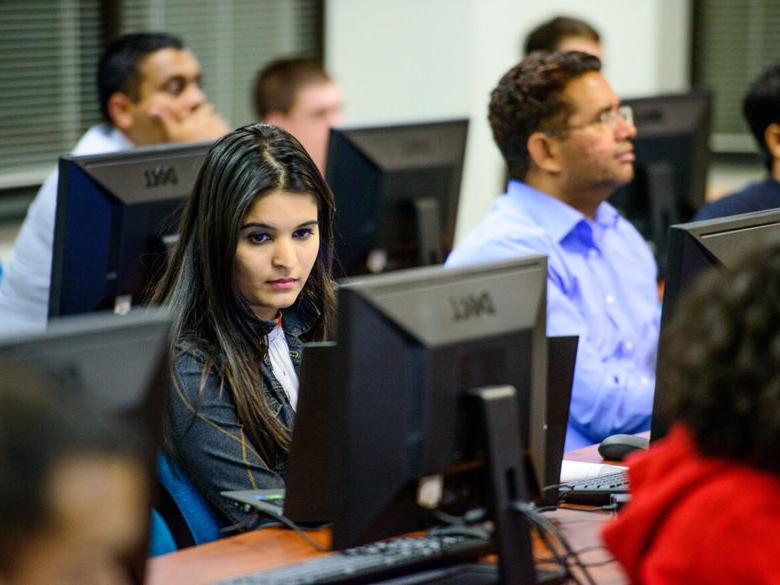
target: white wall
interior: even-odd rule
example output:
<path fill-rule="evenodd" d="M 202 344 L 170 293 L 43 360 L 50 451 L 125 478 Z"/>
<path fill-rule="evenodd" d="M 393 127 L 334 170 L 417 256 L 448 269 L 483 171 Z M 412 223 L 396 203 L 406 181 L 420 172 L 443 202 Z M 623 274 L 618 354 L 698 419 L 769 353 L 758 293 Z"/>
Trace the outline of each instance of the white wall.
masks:
<path fill-rule="evenodd" d="M 558 13 L 584 18 L 600 31 L 605 49 L 605 73 L 618 93 L 626 97 L 685 89 L 686 85 L 690 0 L 550 0 L 534 3 L 518 0 L 329 0 L 326 4 L 326 65 L 343 88 L 346 99 L 346 124 L 369 124 L 468 116 L 471 122 L 457 233 L 460 238 L 486 214 L 494 197 L 503 190 L 503 166 L 486 121 L 488 95 L 502 74 L 519 60 L 523 36 L 536 24 Z"/>

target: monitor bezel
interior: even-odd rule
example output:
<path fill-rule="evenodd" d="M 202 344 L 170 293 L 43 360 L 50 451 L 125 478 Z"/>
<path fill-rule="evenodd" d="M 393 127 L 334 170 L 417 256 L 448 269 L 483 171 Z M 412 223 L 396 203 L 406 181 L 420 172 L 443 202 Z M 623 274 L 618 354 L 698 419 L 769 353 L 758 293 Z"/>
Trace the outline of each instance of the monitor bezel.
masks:
<path fill-rule="evenodd" d="M 83 285 L 83 281 L 77 277 L 80 265 L 86 271 L 84 250 L 71 241 L 71 223 L 79 225 L 77 237 L 82 238 L 96 248 L 105 246 L 106 264 L 99 267 L 89 266 L 101 274 L 103 289 L 101 298 L 104 302 L 110 280 L 122 281 L 122 275 L 115 272 L 134 259 L 121 256 L 122 241 L 130 235 L 124 233 L 123 225 L 130 209 L 140 209 L 145 205 L 163 206 L 170 211 L 160 219 L 157 226 L 175 230 L 178 223 L 177 218 L 190 194 L 202 162 L 212 142 L 170 143 L 108 153 L 81 155 L 67 155 L 59 158 L 59 175 L 53 239 L 48 307 L 48 319 L 115 307 L 72 308 L 66 305 L 62 294 L 70 287 Z M 106 206 L 102 214 L 110 216 L 108 224 L 96 225 L 87 208 L 96 205 Z M 89 193 L 77 192 L 71 184 L 74 174 L 82 174 L 90 184 Z M 178 170 L 175 179 L 165 178 L 166 169 Z M 130 300 L 132 305 L 142 303 L 143 293 Z M 119 289 L 117 296 L 121 298 L 125 293 Z M 107 170 L 117 176 L 106 175 Z"/>
<path fill-rule="evenodd" d="M 359 310 L 364 317 L 366 310 L 357 308 L 369 304 L 374 306 L 369 310 L 379 319 L 390 319 L 393 329 L 414 339 L 411 345 L 405 345 L 404 359 L 439 359 L 432 353 L 428 358 L 420 357 L 419 351 L 435 352 L 451 348 L 452 344 L 425 346 L 418 334 L 407 330 L 376 305 L 378 299 L 401 290 L 414 297 L 418 288 L 452 285 L 471 284 L 483 281 L 490 276 L 509 275 L 517 278 L 533 274 L 527 281 L 533 290 L 535 307 L 530 308 L 531 322 L 506 334 L 459 339 L 454 344 L 476 345 L 480 339 L 499 345 L 506 342 L 506 336 L 526 336 L 532 352 L 530 359 L 532 385 L 529 392 L 530 412 L 521 412 L 521 433 L 530 438 L 529 452 L 533 471 L 529 480 L 531 492 L 540 494 L 546 460 L 547 389 L 546 380 L 547 372 L 546 303 L 547 259 L 543 256 L 531 256 L 518 259 L 451 269 L 440 267 L 426 267 L 345 281 L 340 286 L 340 311 L 346 311 L 339 319 L 339 370 L 342 380 L 337 409 L 346 417 L 343 424 L 339 424 L 337 442 L 343 455 L 340 468 L 341 484 L 346 493 L 350 491 L 352 483 L 361 483 L 344 465 L 349 465 L 348 460 L 360 461 L 363 456 L 349 451 L 356 447 L 357 437 L 364 436 L 363 415 L 357 423 L 354 413 L 361 409 L 359 405 L 352 406 L 353 396 L 360 402 L 364 385 L 358 378 L 364 366 L 355 368 L 352 362 L 361 358 L 350 354 L 355 342 L 349 339 L 352 320 L 357 319 L 352 313 Z M 386 529 L 366 526 L 363 531 L 357 526 L 340 526 L 338 521 L 364 515 L 364 511 L 355 509 L 357 498 L 338 498 L 334 522 L 334 545 L 340 548 L 392 535 Z M 410 530 L 420 528 L 419 517 L 413 520 L 401 519 L 397 522 Z M 410 500 L 411 491 L 394 492 L 402 499 L 387 501 L 388 505 Z M 411 455 L 401 453 L 400 460 L 386 466 L 405 465 Z M 420 388 L 427 393 L 430 381 L 425 381 Z M 399 505 L 395 511 L 409 510 L 409 505 Z M 424 457 L 420 461 L 425 469 L 430 460 Z M 425 411 L 419 415 L 423 424 L 427 421 Z M 527 390 L 518 388 L 518 395 Z M 523 428 L 530 421 L 531 429 Z M 410 414 L 407 422 L 415 420 Z M 364 322 L 359 328 L 367 327 Z"/>

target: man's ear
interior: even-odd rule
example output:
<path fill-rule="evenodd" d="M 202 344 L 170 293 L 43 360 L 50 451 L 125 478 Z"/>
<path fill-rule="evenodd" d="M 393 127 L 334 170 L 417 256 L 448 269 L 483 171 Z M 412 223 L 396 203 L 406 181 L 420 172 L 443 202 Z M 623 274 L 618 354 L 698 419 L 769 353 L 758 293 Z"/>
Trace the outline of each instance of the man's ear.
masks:
<path fill-rule="evenodd" d="M 543 171 L 552 174 L 559 174 L 562 170 L 562 165 L 560 159 L 560 152 L 559 143 L 553 138 L 542 132 L 535 132 L 528 138 L 527 147 L 531 161 Z"/>
<path fill-rule="evenodd" d="M 121 92 L 115 92 L 109 98 L 107 104 L 107 110 L 109 118 L 114 126 L 123 131 L 127 132 L 133 126 L 134 103 L 129 96 Z"/>
<path fill-rule="evenodd" d="M 780 123 L 771 123 L 765 130 L 764 135 L 764 139 L 767 150 L 775 161 L 780 160 Z"/>

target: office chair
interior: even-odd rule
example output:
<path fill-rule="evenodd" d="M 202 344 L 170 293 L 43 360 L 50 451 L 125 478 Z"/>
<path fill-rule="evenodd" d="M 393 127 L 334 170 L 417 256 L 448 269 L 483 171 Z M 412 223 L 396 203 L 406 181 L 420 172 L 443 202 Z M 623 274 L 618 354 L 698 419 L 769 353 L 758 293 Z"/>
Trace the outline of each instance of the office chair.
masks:
<path fill-rule="evenodd" d="M 153 508 L 151 511 L 150 536 L 148 551 L 148 556 L 152 557 L 175 552 L 178 548 L 172 533 L 166 522 L 157 510 Z"/>
<path fill-rule="evenodd" d="M 184 472 L 165 453 L 159 451 L 157 461 L 157 473 L 159 488 L 157 511 L 168 528 L 177 548 L 203 544 L 217 539 L 222 536 L 221 530 L 226 526 L 225 522 L 191 482 Z"/>

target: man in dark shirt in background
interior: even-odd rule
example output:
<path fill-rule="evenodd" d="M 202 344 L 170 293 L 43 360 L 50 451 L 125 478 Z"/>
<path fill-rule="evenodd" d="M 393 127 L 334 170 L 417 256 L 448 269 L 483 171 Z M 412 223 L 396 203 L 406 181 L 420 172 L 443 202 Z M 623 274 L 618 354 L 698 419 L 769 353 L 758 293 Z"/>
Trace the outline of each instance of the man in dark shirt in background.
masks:
<path fill-rule="evenodd" d="M 780 61 L 767 69 L 753 82 L 743 101 L 743 113 L 762 154 L 769 174 L 763 181 L 753 183 L 742 190 L 705 205 L 696 216 L 695 220 L 709 219 L 780 207 Z"/>

